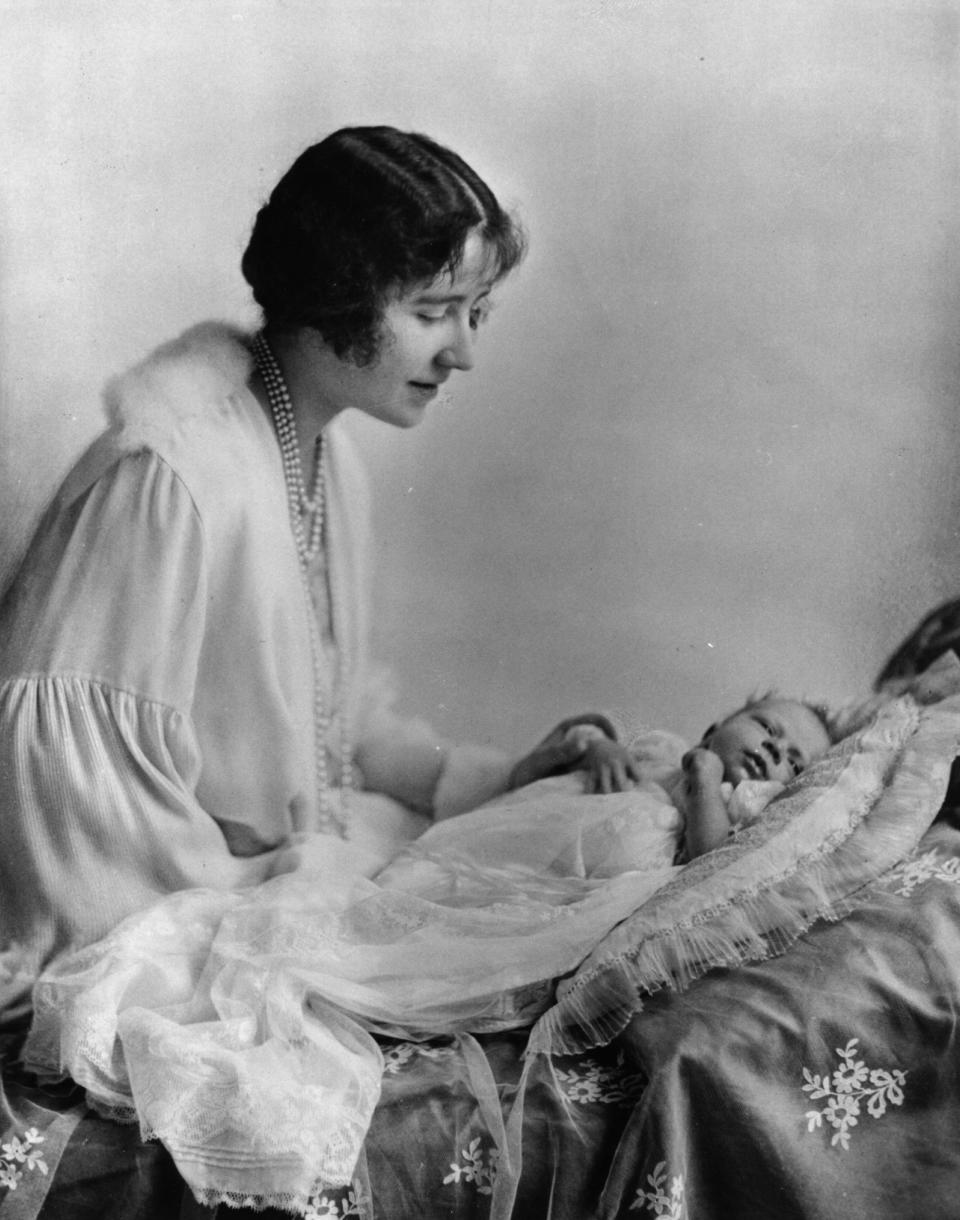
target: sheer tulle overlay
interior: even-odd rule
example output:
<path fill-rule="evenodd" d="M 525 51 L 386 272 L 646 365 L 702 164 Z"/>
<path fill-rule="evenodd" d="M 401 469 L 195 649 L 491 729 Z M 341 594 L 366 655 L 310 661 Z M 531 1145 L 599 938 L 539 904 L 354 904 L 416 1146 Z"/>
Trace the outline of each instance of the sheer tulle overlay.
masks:
<path fill-rule="evenodd" d="M 673 876 L 680 817 L 658 785 L 614 796 L 585 796 L 576 776 L 542 782 L 484 809 L 436 824 L 374 879 L 362 875 L 370 857 L 363 847 L 324 836 L 304 836 L 288 849 L 289 872 L 241 892 L 191 890 L 176 894 L 129 918 L 103 941 L 55 961 L 35 988 L 35 1018 L 26 1054 L 34 1070 L 70 1073 L 101 1112 L 139 1122 L 145 1136 L 161 1138 L 199 1200 L 303 1208 L 318 1184 L 348 1183 L 379 1094 L 382 1058 L 372 1033 L 414 1038 L 450 1033 L 489 1031 L 529 1024 L 551 1003 L 555 978 L 571 972 L 600 938 Z M 476 1094 L 496 1093 L 481 1054 L 471 1056 Z M 498 1139 L 507 1169 L 510 1137 L 501 1121 Z"/>
<path fill-rule="evenodd" d="M 611 1041 L 652 989 L 683 986 L 707 970 L 780 952 L 817 918 L 835 917 L 855 905 L 858 891 L 907 854 L 936 815 L 960 738 L 960 666 L 953 665 L 918 698 L 908 694 L 880 701 L 867 719 L 774 800 L 763 817 L 722 848 L 681 869 L 672 864 L 681 820 L 665 789 L 653 781 L 622 795 L 586 796 L 576 776 L 549 780 L 432 827 L 371 879 L 367 847 L 327 837 L 303 835 L 287 849 L 284 874 L 240 892 L 185 891 L 125 920 L 106 940 L 56 960 L 35 988 L 35 1021 L 25 1055 L 35 1070 L 72 1075 L 101 1111 L 139 1121 L 145 1135 L 161 1138 L 199 1200 L 304 1209 L 317 1185 L 348 1183 L 379 1096 L 383 1057 L 372 1034 L 418 1040 L 438 1033 L 458 1036 L 474 1095 L 483 1100 L 500 1161 L 491 1215 L 506 1217 L 518 1179 L 524 1072 L 512 1111 L 504 1122 L 490 1069 L 469 1034 L 535 1024 L 530 1051 L 568 1052 Z"/>

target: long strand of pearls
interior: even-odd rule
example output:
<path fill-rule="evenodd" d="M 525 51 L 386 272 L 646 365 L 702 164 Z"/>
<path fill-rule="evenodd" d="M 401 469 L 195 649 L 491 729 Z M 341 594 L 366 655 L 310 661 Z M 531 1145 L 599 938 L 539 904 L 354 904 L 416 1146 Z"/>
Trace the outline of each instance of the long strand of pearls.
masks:
<path fill-rule="evenodd" d="M 301 468 L 299 444 L 292 401 L 281 370 L 263 333 L 259 331 L 253 341 L 253 354 L 265 388 L 280 446 L 290 519 L 306 601 L 313 669 L 314 700 L 315 778 L 320 829 L 346 837 L 348 820 L 347 793 L 352 784 L 352 762 L 346 709 L 347 669 L 345 656 L 337 649 L 340 686 L 340 815 L 331 806 L 326 742 L 333 716 L 324 699 L 324 667 L 323 646 L 312 595 L 309 565 L 323 548 L 326 501 L 326 449 L 321 432 L 316 444 L 312 495 L 307 495 Z M 334 565 L 328 553 L 326 566 L 332 632 L 335 643 L 337 627 L 342 624 L 334 577 Z M 309 535 L 304 527 L 303 513 L 310 514 Z"/>

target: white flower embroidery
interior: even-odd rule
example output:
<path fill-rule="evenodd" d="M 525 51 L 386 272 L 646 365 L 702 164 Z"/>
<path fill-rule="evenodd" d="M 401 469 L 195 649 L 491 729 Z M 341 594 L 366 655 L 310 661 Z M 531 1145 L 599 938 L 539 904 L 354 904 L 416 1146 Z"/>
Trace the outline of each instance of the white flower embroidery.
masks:
<path fill-rule="evenodd" d="M 906 1072 L 898 1070 L 871 1069 L 857 1057 L 859 1039 L 851 1038 L 845 1048 L 837 1048 L 836 1052 L 842 1062 L 833 1072 L 821 1076 L 804 1067 L 802 1089 L 813 1100 L 829 1099 L 822 1110 L 811 1110 L 806 1113 L 808 1133 L 820 1128 L 824 1118 L 835 1129 L 830 1144 L 849 1150 L 850 1129 L 857 1125 L 863 1102 L 870 1117 L 878 1118 L 885 1114 L 888 1104 L 898 1106 L 903 1104 Z"/>
<path fill-rule="evenodd" d="M 593 1059 L 583 1059 L 578 1064 L 578 1069 L 565 1070 L 558 1068 L 554 1071 L 568 1100 L 581 1104 L 595 1103 L 614 1104 L 631 1103 L 637 1099 L 642 1091 L 642 1077 L 628 1073 L 624 1059 L 621 1055 L 615 1068 L 602 1066 Z"/>
<path fill-rule="evenodd" d="M 584 1062 L 585 1070 L 582 1075 L 575 1070 L 565 1071 L 561 1069 L 556 1069 L 556 1075 L 562 1086 L 564 1095 L 572 1101 L 584 1104 L 600 1100 L 602 1096 L 601 1090 L 600 1069 L 598 1065 Z"/>
<path fill-rule="evenodd" d="M 443 1178 L 443 1185 L 454 1183 L 458 1184 L 462 1181 L 474 1185 L 481 1195 L 491 1195 L 496 1178 L 499 1155 L 498 1149 L 490 1149 L 487 1155 L 488 1161 L 484 1163 L 484 1153 L 480 1146 L 480 1139 L 477 1137 L 472 1140 L 467 1148 L 460 1151 L 464 1164 L 450 1163 L 451 1172 Z"/>
<path fill-rule="evenodd" d="M 385 1074 L 395 1075 L 415 1057 L 437 1060 L 448 1059 L 456 1054 L 456 1048 L 449 1046 L 434 1047 L 417 1043 L 404 1042 L 389 1047 L 383 1050 Z"/>
<path fill-rule="evenodd" d="M 22 1137 L 14 1136 L 7 1142 L 0 1144 L 0 1186 L 14 1191 L 23 1179 L 25 1171 L 38 1171 L 45 1176 L 48 1172 L 48 1167 L 43 1159 L 43 1152 L 36 1146 L 44 1142 L 44 1137 L 40 1135 L 36 1128 L 29 1128 Z"/>
<path fill-rule="evenodd" d="M 414 1045 L 409 1043 L 401 1043 L 383 1050 L 384 1066 L 384 1073 L 393 1075 L 398 1073 L 412 1059 L 416 1049 Z"/>
<path fill-rule="evenodd" d="M 654 1189 L 650 1191 L 638 1190 L 636 1199 L 630 1206 L 630 1211 L 642 1208 L 656 1217 L 664 1217 L 668 1220 L 684 1220 L 686 1213 L 684 1198 L 685 1189 L 682 1176 L 678 1175 L 669 1180 L 669 1194 L 665 1189 L 667 1182 L 666 1162 L 661 1161 L 655 1167 L 653 1173 L 648 1175 L 647 1182 Z"/>
<path fill-rule="evenodd" d="M 902 883 L 893 891 L 900 896 L 908 896 L 920 885 L 932 879 L 953 883 L 960 883 L 960 858 L 953 856 L 940 860 L 935 849 L 930 851 L 906 861 L 891 872 L 890 880 Z"/>
<path fill-rule="evenodd" d="M 371 1199 L 363 1193 L 360 1183 L 355 1180 L 350 1187 L 344 1190 L 340 1199 L 332 1197 L 325 1192 L 318 1191 L 311 1196 L 303 1215 L 305 1220 L 349 1220 L 352 1216 L 356 1220 L 364 1220 L 372 1215 Z"/>

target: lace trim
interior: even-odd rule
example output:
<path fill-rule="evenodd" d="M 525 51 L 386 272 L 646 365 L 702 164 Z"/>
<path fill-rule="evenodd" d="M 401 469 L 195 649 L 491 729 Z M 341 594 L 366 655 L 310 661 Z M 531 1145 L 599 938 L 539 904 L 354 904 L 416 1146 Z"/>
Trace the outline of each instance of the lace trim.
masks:
<path fill-rule="evenodd" d="M 197 1203 L 212 1210 L 222 1204 L 229 1208 L 252 1210 L 258 1212 L 275 1209 L 301 1215 L 304 1220 L 366 1220 L 373 1215 L 371 1199 L 356 1180 L 346 1187 L 329 1184 L 319 1178 L 309 1191 L 296 1193 L 284 1192 L 269 1195 L 249 1194 L 234 1191 L 202 1190 L 194 1193 Z"/>
<path fill-rule="evenodd" d="M 571 1054 L 609 1043 L 643 1007 L 641 996 L 666 988 L 682 989 L 711 969 L 755 962 L 783 952 L 817 921 L 840 918 L 856 906 L 858 893 L 911 853 L 939 810 L 952 762 L 960 749 L 960 696 L 921 710 L 907 695 L 882 708 L 868 727 L 844 742 L 802 776 L 771 804 L 767 816 L 729 845 L 696 860 L 608 936 L 572 977 L 558 988 L 558 1001 L 533 1028 L 527 1053 Z"/>

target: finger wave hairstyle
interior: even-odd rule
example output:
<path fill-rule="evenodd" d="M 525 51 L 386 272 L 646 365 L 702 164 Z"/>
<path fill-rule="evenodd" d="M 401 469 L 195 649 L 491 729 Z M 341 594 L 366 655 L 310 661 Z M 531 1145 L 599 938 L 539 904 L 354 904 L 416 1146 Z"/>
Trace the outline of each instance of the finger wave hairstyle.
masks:
<path fill-rule="evenodd" d="M 502 208 L 490 188 L 459 155 L 422 135 L 382 126 L 342 128 L 304 151 L 278 183 L 257 216 L 241 268 L 269 327 L 283 331 L 314 327 L 338 355 L 363 365 L 372 362 L 378 354 L 384 304 L 389 293 L 458 269 L 469 232 L 477 228 L 489 246 L 491 278 L 498 281 L 522 260 L 527 242 L 519 223 Z"/>

